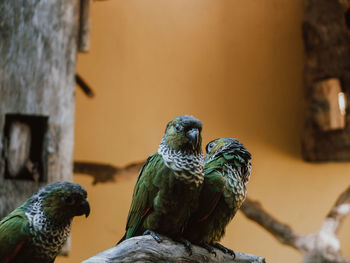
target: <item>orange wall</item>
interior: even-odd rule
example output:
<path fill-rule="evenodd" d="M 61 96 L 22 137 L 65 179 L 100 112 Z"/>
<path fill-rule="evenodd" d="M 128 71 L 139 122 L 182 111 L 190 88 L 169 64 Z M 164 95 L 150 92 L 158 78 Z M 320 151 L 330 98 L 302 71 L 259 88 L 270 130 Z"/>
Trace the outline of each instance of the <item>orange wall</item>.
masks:
<path fill-rule="evenodd" d="M 91 52 L 79 55 L 77 70 L 93 87 L 97 95 L 92 101 L 77 90 L 75 159 L 105 162 L 120 165 L 144 159 L 156 150 L 167 122 L 179 114 L 191 114 L 201 119 L 204 125 L 203 134 L 205 144 L 215 137 L 238 137 L 253 154 L 253 174 L 247 190 L 251 198 L 260 200 L 268 211 L 300 233 L 311 233 L 319 228 L 325 215 L 336 198 L 350 183 L 350 163 L 309 164 L 300 159 L 300 138 L 303 120 L 302 85 L 303 52 L 301 34 L 302 0 L 137 0 L 112 0 L 93 3 L 92 12 Z M 114 245 L 122 237 L 136 174 L 118 176 L 116 182 L 92 186 L 92 178 L 82 175 L 75 176 L 75 181 L 87 188 L 92 208 L 92 214 L 88 219 L 78 218 L 74 220 L 72 235 L 72 250 L 69 258 L 58 258 L 59 263 L 78 262 Z M 281 245 L 260 227 L 238 214 L 228 228 L 223 243 L 233 249 L 267 257 L 267 262 L 280 262 L 289 263 L 301 261 L 301 256 L 295 251 Z M 350 258 L 350 221 L 348 217 L 339 233 L 345 254 Z"/>

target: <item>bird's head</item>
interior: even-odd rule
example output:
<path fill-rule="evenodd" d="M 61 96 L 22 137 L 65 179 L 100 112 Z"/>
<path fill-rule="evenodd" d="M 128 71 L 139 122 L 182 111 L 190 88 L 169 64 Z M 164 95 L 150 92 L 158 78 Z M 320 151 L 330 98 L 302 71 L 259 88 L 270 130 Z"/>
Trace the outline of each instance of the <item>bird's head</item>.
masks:
<path fill-rule="evenodd" d="M 181 116 L 177 117 L 168 123 L 166 127 L 164 138 L 166 144 L 171 148 L 175 150 L 180 150 L 184 152 L 192 152 L 201 153 L 201 144 L 202 140 L 201 136 L 202 124 L 200 120 L 192 116 L 186 115 Z"/>
<path fill-rule="evenodd" d="M 49 184 L 39 190 L 37 194 L 38 198 L 42 199 L 42 207 L 46 215 L 51 219 L 58 223 L 62 223 L 72 219 L 75 216 L 79 216 L 84 215 L 88 217 L 90 213 L 90 206 L 87 197 L 87 193 L 85 189 L 80 185 L 76 183 L 66 182 L 59 182 L 57 183 Z"/>
<path fill-rule="evenodd" d="M 236 168 L 236 167 L 240 167 L 244 169 L 250 169 L 250 165 L 251 155 L 246 149 L 243 144 L 234 138 L 220 138 L 214 140 L 210 142 L 206 145 L 206 150 L 207 154 L 205 160 L 205 173 L 211 172 L 212 169 L 221 168 L 226 165 Z M 249 181 L 249 178 L 241 178 L 245 181 Z M 242 173 L 242 175 L 246 174 L 249 176 L 250 173 Z"/>

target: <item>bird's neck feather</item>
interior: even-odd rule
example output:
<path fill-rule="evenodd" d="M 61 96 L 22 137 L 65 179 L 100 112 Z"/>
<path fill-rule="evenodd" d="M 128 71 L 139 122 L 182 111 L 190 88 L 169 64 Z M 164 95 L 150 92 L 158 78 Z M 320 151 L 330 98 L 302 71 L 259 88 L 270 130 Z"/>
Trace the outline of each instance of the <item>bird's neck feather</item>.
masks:
<path fill-rule="evenodd" d="M 158 154 L 162 156 L 165 165 L 174 172 L 176 177 L 181 180 L 185 181 L 186 183 L 190 183 L 194 182 L 197 186 L 201 185 L 204 179 L 204 172 L 203 168 L 204 162 L 204 157 L 202 152 L 195 152 L 176 150 L 169 147 L 166 143 L 164 137 L 158 149 Z"/>

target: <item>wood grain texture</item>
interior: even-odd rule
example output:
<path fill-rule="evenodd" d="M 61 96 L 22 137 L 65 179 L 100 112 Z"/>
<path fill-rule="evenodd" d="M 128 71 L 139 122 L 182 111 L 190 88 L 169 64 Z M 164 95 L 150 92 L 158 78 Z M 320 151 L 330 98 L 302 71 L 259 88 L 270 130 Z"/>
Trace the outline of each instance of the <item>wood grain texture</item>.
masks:
<path fill-rule="evenodd" d="M 76 61 L 79 6 L 78 0 L 60 0 L 56 1 L 44 0 L 1 0 L 0 5 L 0 131 L 0 154 L 4 148 L 4 136 L 5 114 L 10 113 L 48 117 L 48 130 L 45 136 L 45 146 L 44 150 L 47 154 L 47 182 L 41 182 L 4 179 L 4 160 L 2 154 L 0 158 L 0 219 L 22 203 L 42 186 L 55 181 L 72 181 L 72 166 L 74 138 L 74 112 L 75 108 L 74 87 L 74 78 Z"/>
<path fill-rule="evenodd" d="M 217 255 L 210 254 L 203 248 L 197 246 L 193 246 L 193 254 L 190 256 L 182 244 L 177 243 L 163 236 L 162 235 L 163 241 L 159 244 L 150 236 L 140 236 L 131 238 L 124 241 L 117 246 L 104 251 L 82 262 L 85 263 L 117 263 L 121 262 L 125 263 L 140 262 L 176 262 L 199 263 L 205 262 L 212 263 L 232 263 L 236 262 L 243 263 L 261 263 L 266 262 L 264 258 L 238 252 L 235 252 L 237 257 L 233 261 L 233 257 L 225 254 L 218 250 L 216 250 Z"/>
<path fill-rule="evenodd" d="M 15 178 L 20 171 L 25 168 L 26 164 L 29 160 L 30 156 L 31 136 L 31 131 L 29 126 L 23 123 L 19 122 L 15 122 L 11 124 L 9 131 L 9 136 L 8 138 L 6 155 L 4 156 L 8 161 L 8 169 L 10 177 Z"/>
<path fill-rule="evenodd" d="M 5 0 L 0 2 L 0 96 L 0 152 L 3 152 L 3 132 L 6 113 L 16 113 L 32 115 L 49 116 L 49 130 L 47 134 L 48 143 L 45 150 L 48 151 L 48 183 L 63 180 L 72 180 L 72 170 L 74 115 L 74 77 L 75 69 L 78 4 L 76 0 L 65 1 L 31 0 L 21 1 Z M 28 181 L 5 180 L 3 174 L 4 160 L 0 159 L 0 218 L 19 205 L 40 187 L 44 184 Z"/>

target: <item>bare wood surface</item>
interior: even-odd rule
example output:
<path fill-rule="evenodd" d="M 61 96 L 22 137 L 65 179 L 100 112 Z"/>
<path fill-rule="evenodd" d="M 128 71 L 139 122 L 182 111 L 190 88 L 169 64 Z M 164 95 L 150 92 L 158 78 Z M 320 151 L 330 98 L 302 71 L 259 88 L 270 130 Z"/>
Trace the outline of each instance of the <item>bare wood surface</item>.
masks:
<path fill-rule="evenodd" d="M 331 209 L 327 216 L 326 220 L 332 225 L 332 227 L 331 231 L 335 234 L 337 234 L 341 225 L 341 224 L 346 216 L 350 213 L 350 185 L 338 198 L 334 205 Z"/>
<path fill-rule="evenodd" d="M 350 111 L 345 112 L 345 119 L 346 125 L 342 128 L 343 124 L 337 125 L 339 129 L 329 129 L 323 120 L 321 126 L 318 118 L 322 115 L 325 116 L 331 114 L 332 106 L 337 104 L 336 100 L 331 102 L 326 99 L 315 98 L 315 94 L 319 86 L 317 83 L 331 79 L 339 79 L 340 88 L 348 99 L 345 108 L 348 108 L 350 95 L 350 71 L 348 70 L 350 66 L 350 25 L 349 0 L 305 0 L 304 3 L 305 8 L 303 26 L 302 24 L 305 50 L 304 82 L 305 90 L 306 112 L 305 124 L 302 142 L 302 148 L 303 158 L 308 161 L 350 161 Z"/>
<path fill-rule="evenodd" d="M 9 138 L 5 138 L 8 140 L 7 150 L 6 148 L 4 152 L 5 154 L 4 158 L 8 160 L 8 169 L 10 177 L 15 178 L 20 171 L 25 168 L 26 164 L 29 159 L 31 142 L 31 131 L 28 125 L 20 122 L 15 122 L 11 124 L 9 135 Z"/>
<path fill-rule="evenodd" d="M 350 212 L 350 187 L 348 187 L 339 197 L 324 220 L 320 230 L 314 233 L 305 235 L 301 235 L 297 233 L 289 226 L 279 221 L 264 210 L 260 203 L 247 198 L 240 210 L 250 219 L 256 222 L 275 237 L 281 243 L 292 247 L 300 252 L 304 256 L 302 263 L 349 263 L 350 261 L 342 253 L 340 243 L 337 234 L 343 220 Z"/>
<path fill-rule="evenodd" d="M 76 57 L 78 5 L 76 0 L 62 1 L 37 0 L 23 1 L 2 0 L 0 4 L 0 32 L 1 37 L 0 46 L 0 128 L 0 153 L 3 153 L 3 130 L 6 113 L 47 116 L 49 120 L 44 152 L 47 152 L 48 175 L 47 182 L 38 183 L 33 181 L 4 180 L 4 159 L 0 156 L 0 219 L 22 203 L 43 185 L 56 181 L 72 181 L 72 168 L 74 137 L 74 78 Z"/>
<path fill-rule="evenodd" d="M 131 238 L 124 241 L 117 246 L 104 251 L 82 262 L 85 263 L 117 263 L 121 262 L 125 263 L 140 262 L 175 262 L 198 263 L 206 262 L 211 263 L 261 263 L 265 262 L 264 258 L 238 252 L 235 252 L 237 257 L 233 261 L 233 257 L 225 254 L 218 250 L 216 250 L 217 255 L 215 256 L 209 253 L 203 248 L 197 246 L 193 246 L 193 253 L 191 257 L 185 249 L 183 245 L 173 241 L 163 236 L 163 241 L 159 244 L 150 236 L 139 236 L 137 237 Z"/>
<path fill-rule="evenodd" d="M 90 16 L 90 10 L 91 0 L 80 0 L 80 16 L 79 21 L 80 21 L 79 25 L 78 46 L 78 51 L 81 52 L 85 52 L 89 51 L 90 47 L 90 23 L 91 25 Z"/>
<path fill-rule="evenodd" d="M 342 92 L 340 79 L 334 78 L 330 78 L 323 80 L 319 81 L 314 84 L 312 95 L 312 102 L 317 109 L 313 110 L 314 119 L 318 126 L 322 131 L 327 131 L 343 129 L 345 128 L 345 105 L 346 101 L 340 100 L 340 96 L 346 96 Z"/>
<path fill-rule="evenodd" d="M 74 76 L 76 65 L 77 39 L 79 11 L 79 5 L 77 0 L 54 1 L 48 0 L 28 0 L 24 1 L 2 0 L 0 4 L 0 128 L 0 218 L 6 215 L 23 202 L 41 187 L 48 183 L 59 181 L 72 181 L 72 167 L 74 139 L 74 115 L 75 109 L 74 86 Z M 4 178 L 4 160 L 2 155 L 4 148 L 3 128 L 5 123 L 5 117 L 6 113 L 11 113 L 27 115 L 48 117 L 48 129 L 45 135 L 43 152 L 45 156 L 45 160 L 47 179 L 41 183 L 33 180 L 13 180 Z"/>

